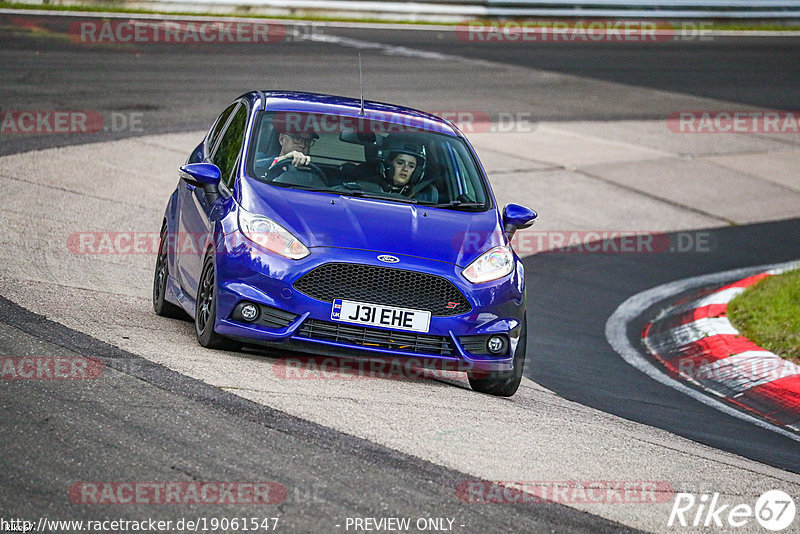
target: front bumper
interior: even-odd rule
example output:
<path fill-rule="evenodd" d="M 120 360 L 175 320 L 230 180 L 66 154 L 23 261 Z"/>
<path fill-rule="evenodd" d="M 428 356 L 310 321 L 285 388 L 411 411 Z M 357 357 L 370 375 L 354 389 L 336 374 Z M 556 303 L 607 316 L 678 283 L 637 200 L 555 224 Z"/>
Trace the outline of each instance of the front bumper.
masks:
<path fill-rule="evenodd" d="M 373 251 L 327 248 L 311 248 L 311 255 L 299 261 L 290 260 L 246 244 L 239 235 L 227 242 L 233 245 L 218 249 L 216 261 L 218 288 L 216 332 L 232 339 L 307 353 L 347 357 L 361 356 L 375 358 L 399 357 L 423 359 L 427 362 L 437 362 L 446 368 L 470 371 L 508 371 L 512 369 L 525 304 L 522 266 L 503 279 L 479 285 L 471 284 L 460 275 L 461 268 L 451 264 L 414 257 L 398 256 L 401 260 L 395 267 L 447 278 L 464 295 L 472 309 L 459 315 L 432 316 L 428 332 L 424 334 L 335 321 L 331 319 L 332 303 L 314 299 L 296 289 L 293 284 L 306 273 L 325 263 L 349 263 L 386 268 L 376 257 L 380 254 Z M 506 350 L 501 355 L 491 355 L 486 347 L 488 336 L 499 335 L 506 339 Z M 257 319 L 248 321 L 242 317 L 241 308 L 244 303 L 256 304 L 259 311 Z M 414 303 L 408 303 L 407 308 L 414 308 Z"/>

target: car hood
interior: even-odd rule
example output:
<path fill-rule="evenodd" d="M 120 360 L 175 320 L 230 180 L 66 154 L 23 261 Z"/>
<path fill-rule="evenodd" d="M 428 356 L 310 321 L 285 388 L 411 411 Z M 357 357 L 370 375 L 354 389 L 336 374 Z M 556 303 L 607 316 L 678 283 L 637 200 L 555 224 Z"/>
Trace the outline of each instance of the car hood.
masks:
<path fill-rule="evenodd" d="M 472 212 L 432 208 L 419 205 L 279 188 L 255 181 L 241 180 L 240 201 L 242 208 L 251 213 L 264 215 L 273 219 L 295 235 L 308 247 L 331 247 L 367 250 L 383 253 L 421 257 L 451 263 L 463 268 L 485 251 L 504 243 L 502 225 L 496 210 Z"/>

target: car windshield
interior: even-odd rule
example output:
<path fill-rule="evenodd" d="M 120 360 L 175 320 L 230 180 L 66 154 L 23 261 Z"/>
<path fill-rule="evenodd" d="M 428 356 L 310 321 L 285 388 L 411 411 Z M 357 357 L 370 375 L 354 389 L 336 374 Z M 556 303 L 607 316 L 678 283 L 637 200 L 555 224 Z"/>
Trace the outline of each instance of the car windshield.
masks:
<path fill-rule="evenodd" d="M 413 119 L 402 124 L 343 116 L 293 112 L 261 112 L 257 119 L 248 155 L 247 174 L 275 186 L 441 207 L 446 209 L 482 211 L 491 207 L 487 185 L 467 145 L 458 137 L 421 128 L 422 120 L 413 125 Z M 294 151 L 309 155 L 311 164 L 294 166 L 288 154 Z"/>

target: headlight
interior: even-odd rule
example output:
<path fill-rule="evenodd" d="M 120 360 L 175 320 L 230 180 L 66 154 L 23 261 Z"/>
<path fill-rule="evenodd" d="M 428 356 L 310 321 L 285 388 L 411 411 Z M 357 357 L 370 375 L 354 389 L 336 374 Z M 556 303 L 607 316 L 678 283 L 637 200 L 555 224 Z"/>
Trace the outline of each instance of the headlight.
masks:
<path fill-rule="evenodd" d="M 277 254 L 291 259 L 298 260 L 308 256 L 310 252 L 307 247 L 288 231 L 273 220 L 263 216 L 251 214 L 239 208 L 239 228 L 243 235 L 260 246 Z"/>
<path fill-rule="evenodd" d="M 505 246 L 498 246 L 488 251 L 475 260 L 467 267 L 462 272 L 465 278 L 471 282 L 477 284 L 492 281 L 504 277 L 513 271 L 514 267 L 514 258 L 513 253 L 509 247 Z"/>

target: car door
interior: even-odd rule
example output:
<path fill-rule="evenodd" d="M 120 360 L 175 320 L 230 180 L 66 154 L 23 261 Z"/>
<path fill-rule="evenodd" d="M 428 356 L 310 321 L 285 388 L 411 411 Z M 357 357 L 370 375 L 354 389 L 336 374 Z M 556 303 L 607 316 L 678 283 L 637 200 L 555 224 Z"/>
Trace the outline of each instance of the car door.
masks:
<path fill-rule="evenodd" d="M 208 137 L 206 150 L 207 156 L 205 160 L 218 166 L 221 171 L 222 183 L 220 187 L 221 195 L 211 201 L 203 188 L 186 183 L 182 184 L 179 200 L 179 222 L 180 238 L 178 243 L 177 270 L 183 290 L 192 298 L 196 298 L 198 281 L 201 273 L 204 257 L 209 244 L 213 242 L 214 221 L 221 217 L 220 209 L 214 209 L 226 199 L 225 194 L 229 192 L 228 186 L 232 186 L 244 138 L 244 131 L 247 120 L 247 106 L 241 101 L 228 108 L 220 117 Z M 215 132 L 221 121 L 225 124 Z"/>

